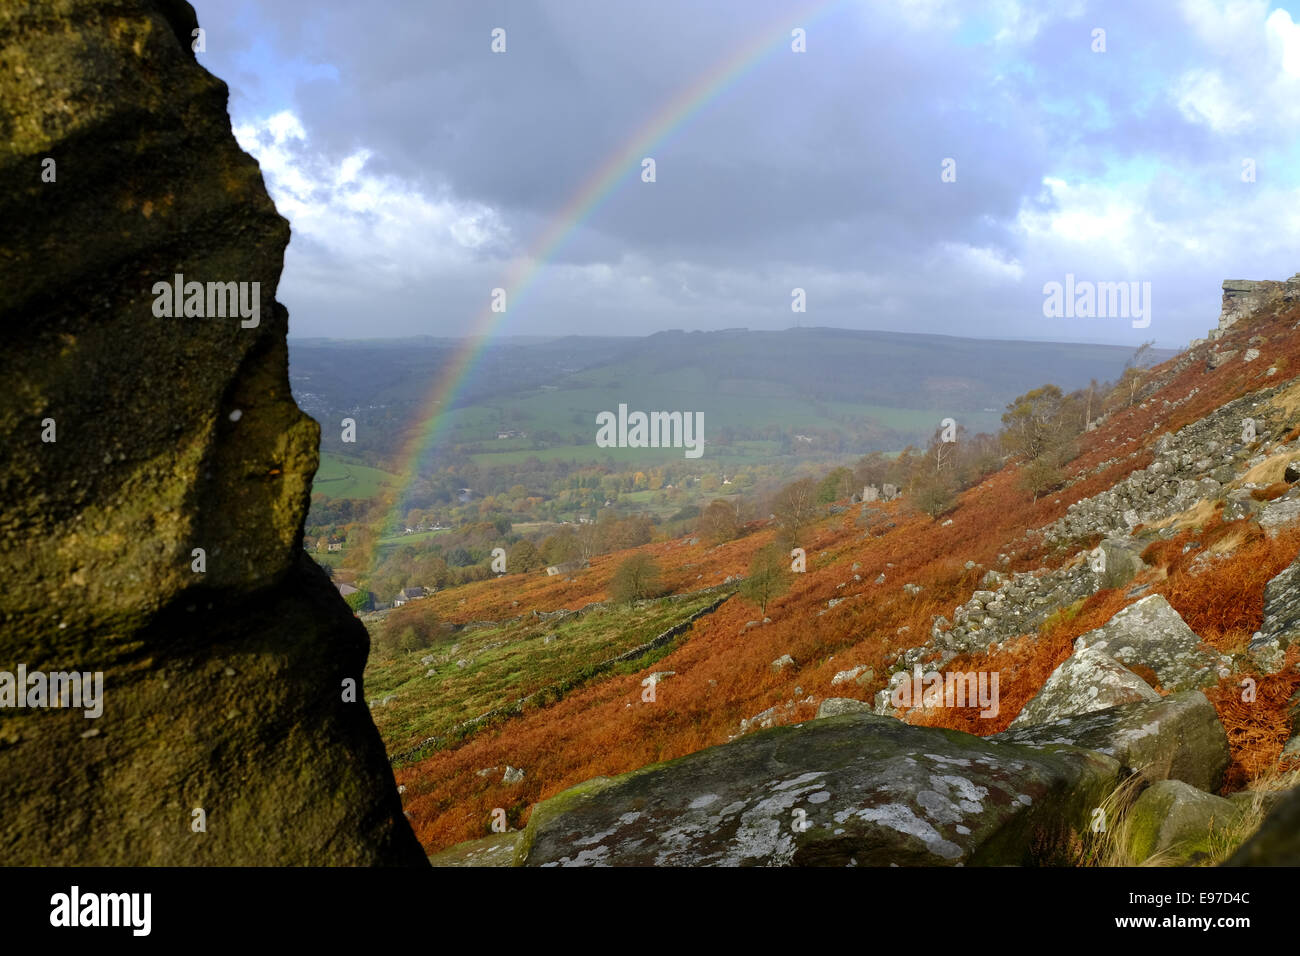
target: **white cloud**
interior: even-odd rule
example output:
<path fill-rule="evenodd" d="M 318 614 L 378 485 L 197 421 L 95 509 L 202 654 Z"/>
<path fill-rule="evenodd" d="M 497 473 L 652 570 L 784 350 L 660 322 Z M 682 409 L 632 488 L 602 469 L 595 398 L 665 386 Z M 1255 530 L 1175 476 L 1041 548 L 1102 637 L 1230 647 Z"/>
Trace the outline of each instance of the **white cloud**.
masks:
<path fill-rule="evenodd" d="M 1183 74 L 1176 85 L 1175 91 L 1177 106 L 1184 117 L 1190 122 L 1204 124 L 1219 134 L 1231 134 L 1254 125 L 1255 117 L 1248 108 L 1237 100 L 1238 92 L 1228 86 L 1219 72 L 1211 70 L 1192 70 Z"/>
<path fill-rule="evenodd" d="M 1295 23 L 1287 10 L 1277 9 L 1270 14 L 1266 22 L 1270 44 L 1278 48 L 1283 71 L 1290 75 L 1300 77 L 1300 24 Z"/>
<path fill-rule="evenodd" d="M 1173 85 L 1171 95 L 1180 112 L 1190 122 L 1206 126 L 1219 135 L 1273 130 L 1279 132 L 1300 120 L 1300 28 L 1285 9 L 1269 10 L 1268 0 L 1183 0 L 1181 9 L 1184 18 L 1214 63 L 1185 71 Z"/>
<path fill-rule="evenodd" d="M 233 129 L 239 144 L 259 160 L 269 192 L 281 213 L 291 221 L 294 235 L 309 240 L 361 275 L 368 271 L 401 274 L 473 261 L 502 250 L 510 241 L 510 231 L 493 208 L 455 198 L 448 189 L 430 196 L 418 185 L 392 176 L 376 174 L 366 169 L 372 153 L 361 148 L 337 161 L 313 149 L 302 124 L 292 112 L 284 111 Z"/>

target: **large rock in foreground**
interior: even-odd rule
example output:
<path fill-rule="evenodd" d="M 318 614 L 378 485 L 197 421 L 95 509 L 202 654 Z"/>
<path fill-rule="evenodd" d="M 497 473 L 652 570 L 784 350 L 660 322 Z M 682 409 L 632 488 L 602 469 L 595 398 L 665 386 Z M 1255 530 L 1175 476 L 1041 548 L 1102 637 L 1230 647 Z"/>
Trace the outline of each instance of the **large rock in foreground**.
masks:
<path fill-rule="evenodd" d="M 1064 831 L 1083 832 L 1092 811 L 1115 784 L 1121 772 L 1117 760 L 1071 747 L 1029 749 L 944 729 L 918 727 L 870 714 L 849 714 L 765 731 L 618 777 L 592 780 L 536 806 L 515 858 L 524 865 L 888 865 L 1020 864 L 1033 862 L 1035 849 Z"/>
<path fill-rule="evenodd" d="M 360 687 L 368 636 L 299 545 L 317 456 L 318 427 L 294 404 L 287 379 L 287 312 L 274 298 L 290 229 L 267 196 L 256 161 L 240 150 L 231 133 L 225 85 L 199 66 L 191 50 L 194 11 L 174 0 L 46 0 L 0 4 L 0 321 L 3 325 L 0 485 L 0 667 L 12 671 L 102 673 L 101 716 L 83 716 L 84 708 L 38 706 L 0 711 L 0 861 L 9 864 L 423 864 Z M 180 314 L 168 292 L 182 275 Z"/>
<path fill-rule="evenodd" d="M 1200 691 L 1189 691 L 1151 701 L 1131 703 L 1042 724 L 1009 730 L 988 739 L 1028 746 L 1076 746 L 1106 754 L 1119 760 L 1127 772 L 1141 772 L 1148 781 L 1178 779 L 1207 792 L 1217 790 L 1230 760 L 1227 736 L 1211 702 Z"/>

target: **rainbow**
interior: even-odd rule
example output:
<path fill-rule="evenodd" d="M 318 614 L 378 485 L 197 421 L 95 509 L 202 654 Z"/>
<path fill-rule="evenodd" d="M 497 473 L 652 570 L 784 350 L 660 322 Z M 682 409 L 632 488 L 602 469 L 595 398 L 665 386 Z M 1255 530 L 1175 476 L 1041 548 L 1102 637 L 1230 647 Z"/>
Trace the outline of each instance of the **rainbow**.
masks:
<path fill-rule="evenodd" d="M 794 27 L 808 28 L 848 0 L 810 0 L 760 29 L 744 44 L 686 86 L 612 154 L 559 211 L 523 257 L 517 258 L 500 287 L 506 290 L 508 308 L 516 308 L 545 266 L 588 216 L 608 198 L 649 151 L 661 145 L 754 68 L 768 55 L 788 49 Z M 404 477 L 381 527 L 388 527 L 400 514 L 407 492 L 418 476 L 418 465 L 434 445 L 460 387 L 465 383 L 505 312 L 493 312 L 489 303 L 473 320 L 470 331 L 442 369 L 420 407 L 417 426 L 397 456 L 396 474 Z"/>

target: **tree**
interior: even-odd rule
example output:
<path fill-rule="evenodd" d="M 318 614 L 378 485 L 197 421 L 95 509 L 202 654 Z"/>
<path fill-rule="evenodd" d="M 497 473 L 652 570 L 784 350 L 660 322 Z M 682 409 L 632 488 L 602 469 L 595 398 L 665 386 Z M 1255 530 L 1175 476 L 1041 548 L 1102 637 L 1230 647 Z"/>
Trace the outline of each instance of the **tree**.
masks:
<path fill-rule="evenodd" d="M 617 602 L 628 603 L 659 595 L 661 574 L 657 564 L 650 555 L 639 553 L 632 555 L 623 561 L 615 571 L 609 587 L 611 597 Z"/>
<path fill-rule="evenodd" d="M 507 569 L 512 572 L 524 572 L 536 569 L 541 566 L 541 559 L 535 546 L 527 539 L 521 539 L 511 546 L 507 553 Z"/>
<path fill-rule="evenodd" d="M 1067 425 L 1069 406 L 1061 389 L 1051 384 L 1027 392 L 1013 401 L 1002 416 L 1004 427 L 1002 438 L 1004 445 L 1011 453 L 1032 461 L 1060 447 L 1064 439 L 1072 435 Z"/>
<path fill-rule="evenodd" d="M 575 535 L 575 540 L 579 558 L 586 563 L 599 552 L 599 545 L 601 532 L 596 523 L 584 523 L 579 526 Z"/>
<path fill-rule="evenodd" d="M 1126 404 L 1131 405 L 1135 402 L 1138 392 L 1147 380 L 1151 366 L 1155 359 L 1153 352 L 1154 340 L 1150 340 L 1141 344 L 1135 351 L 1126 364 L 1120 380 L 1120 388 L 1126 396 Z"/>
<path fill-rule="evenodd" d="M 540 557 L 545 565 L 563 564 L 578 559 L 580 554 L 576 536 L 572 528 L 567 527 L 561 529 L 543 541 L 540 550 Z"/>
<path fill-rule="evenodd" d="M 861 458 L 856 465 L 854 471 L 855 484 L 859 486 L 874 485 L 878 487 L 889 479 L 891 463 L 881 451 L 875 451 Z"/>
<path fill-rule="evenodd" d="M 815 519 L 818 515 L 817 496 L 817 482 L 812 478 L 804 478 L 787 485 L 778 492 L 773 502 L 772 511 L 787 537 L 793 537 L 796 533 Z"/>
<path fill-rule="evenodd" d="M 765 617 L 767 604 L 789 589 L 792 574 L 784 548 L 774 544 L 769 544 L 757 552 L 751 562 L 748 574 L 740 588 L 741 596 L 760 607 L 760 611 Z"/>
<path fill-rule="evenodd" d="M 703 512 L 698 523 L 697 531 L 704 539 L 712 544 L 717 544 L 734 539 L 738 535 L 739 525 L 735 509 L 729 502 L 720 499 L 712 502 Z"/>
<path fill-rule="evenodd" d="M 952 481 L 946 474 L 926 473 L 916 481 L 910 492 L 910 498 L 917 509 L 934 518 L 953 510 L 956 504 L 956 490 Z"/>
<path fill-rule="evenodd" d="M 1044 455 L 1025 463 L 1020 478 L 1020 485 L 1032 494 L 1035 501 L 1041 495 L 1060 486 L 1064 481 L 1064 475 L 1056 456 L 1052 455 Z"/>
<path fill-rule="evenodd" d="M 817 490 L 817 501 L 824 504 L 848 497 L 853 493 L 855 483 L 853 472 L 844 466 L 833 469 L 822 481 Z"/>

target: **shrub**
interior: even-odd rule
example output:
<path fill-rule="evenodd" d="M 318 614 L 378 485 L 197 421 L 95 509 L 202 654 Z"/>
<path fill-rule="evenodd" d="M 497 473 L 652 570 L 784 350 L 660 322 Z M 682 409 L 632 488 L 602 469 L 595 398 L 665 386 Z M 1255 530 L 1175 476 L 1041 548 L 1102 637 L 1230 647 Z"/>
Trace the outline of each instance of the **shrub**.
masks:
<path fill-rule="evenodd" d="M 956 492 L 951 483 L 942 476 L 935 474 L 930 474 L 917 481 L 911 492 L 911 500 L 915 507 L 932 518 L 936 518 L 953 510 L 957 502 Z"/>
<path fill-rule="evenodd" d="M 784 533 L 790 538 L 816 519 L 820 510 L 817 504 L 817 484 L 813 478 L 806 478 L 788 484 L 778 492 L 773 502 L 772 511 Z"/>
<path fill-rule="evenodd" d="M 752 560 L 748 574 L 740 589 L 741 596 L 760 606 L 761 613 L 765 615 L 768 603 L 785 592 L 789 588 L 791 572 L 788 567 L 786 555 L 784 549 L 774 544 L 770 544 L 757 552 Z"/>
<path fill-rule="evenodd" d="M 648 554 L 634 554 L 623 561 L 615 571 L 609 586 L 611 596 L 616 602 L 628 603 L 656 596 L 661 592 L 661 572 L 656 562 Z"/>
<path fill-rule="evenodd" d="M 698 524 L 698 533 L 711 544 L 719 544 L 733 539 L 737 536 L 739 524 L 735 509 L 730 503 L 722 500 L 714 500 L 704 511 Z"/>

